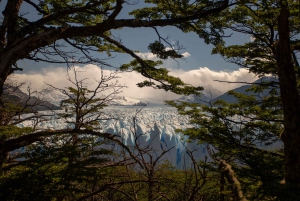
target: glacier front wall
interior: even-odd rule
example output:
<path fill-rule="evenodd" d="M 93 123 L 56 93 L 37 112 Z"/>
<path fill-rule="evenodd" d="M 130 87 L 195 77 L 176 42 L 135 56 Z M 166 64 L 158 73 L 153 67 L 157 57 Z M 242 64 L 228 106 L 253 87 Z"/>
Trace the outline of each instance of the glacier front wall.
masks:
<path fill-rule="evenodd" d="M 176 129 L 184 129 L 191 126 L 188 122 L 188 117 L 184 116 L 178 114 L 176 109 L 168 107 L 151 107 L 142 109 L 135 107 L 109 107 L 104 110 L 106 115 L 112 117 L 112 119 L 100 121 L 101 131 L 110 133 L 119 136 L 123 143 L 132 148 L 137 144 L 142 148 L 147 146 L 151 149 L 151 153 L 154 158 L 160 156 L 163 151 L 170 149 L 160 160 L 160 164 L 167 160 L 174 166 L 178 168 L 185 168 L 190 167 L 191 161 L 186 151 L 192 151 L 196 161 L 203 160 L 207 157 L 209 158 L 205 144 L 200 145 L 195 142 L 191 143 L 187 142 L 187 137 L 175 132 Z M 67 124 L 64 119 L 58 119 L 53 117 L 46 121 L 42 122 L 37 126 L 41 129 L 61 129 L 73 126 Z M 29 126 L 33 123 L 29 121 L 17 125 L 21 127 Z"/>

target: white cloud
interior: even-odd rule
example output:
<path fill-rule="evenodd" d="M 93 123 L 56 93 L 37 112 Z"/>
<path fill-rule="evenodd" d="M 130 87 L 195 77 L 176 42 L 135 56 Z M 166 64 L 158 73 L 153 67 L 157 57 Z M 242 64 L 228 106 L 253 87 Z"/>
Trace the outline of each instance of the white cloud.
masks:
<path fill-rule="evenodd" d="M 181 54 L 184 56 L 182 57 L 187 58 L 191 56 L 188 52 L 185 52 Z"/>
<path fill-rule="evenodd" d="M 53 68 L 49 70 L 48 69 L 44 69 L 40 72 L 33 72 L 29 74 L 16 74 L 15 76 L 19 82 L 20 81 L 30 83 L 32 88 L 38 90 L 42 89 L 45 85 L 46 83 L 54 86 L 59 88 L 63 88 L 71 85 L 69 81 L 67 79 L 67 68 L 57 68 L 53 69 Z M 90 78 L 91 83 L 91 87 L 95 86 L 96 82 L 93 83 L 93 79 L 100 79 L 101 73 L 101 69 L 98 67 L 94 65 L 87 65 L 83 68 L 80 68 L 81 73 L 78 73 L 78 77 L 79 79 L 86 78 Z"/>
<path fill-rule="evenodd" d="M 117 74 L 119 84 L 128 86 L 127 88 L 123 88 L 122 92 L 120 95 L 128 97 L 136 97 L 136 98 L 153 100 L 155 102 L 160 102 L 167 99 L 177 98 L 178 96 L 170 92 L 166 93 L 165 91 L 161 90 L 156 90 L 152 88 L 140 88 L 136 86 L 137 83 L 146 80 L 143 76 L 136 72 L 123 72 Z M 32 90 L 40 90 L 45 87 L 45 83 L 52 85 L 59 88 L 62 88 L 73 85 L 67 80 L 67 68 L 57 68 L 49 70 L 45 69 L 41 72 L 34 73 L 28 74 L 16 74 L 13 78 L 19 82 L 26 82 L 31 85 Z M 95 88 L 97 83 L 95 80 L 101 80 L 101 69 L 95 65 L 87 65 L 80 68 L 80 73 L 78 73 L 78 79 L 88 78 L 86 81 L 91 89 Z M 115 71 L 109 70 L 103 70 L 104 74 L 109 74 Z"/>
<path fill-rule="evenodd" d="M 206 67 L 200 67 L 199 69 L 187 71 L 177 70 L 171 72 L 171 75 L 179 77 L 184 81 L 195 86 L 208 86 L 216 89 L 224 93 L 231 89 L 241 86 L 242 84 L 230 84 L 213 81 L 218 80 L 236 82 L 253 82 L 258 78 L 244 69 L 240 69 L 232 72 L 220 71 L 213 71 Z M 147 79 L 135 72 L 118 73 L 119 80 L 118 78 L 119 83 L 127 86 L 121 95 L 129 97 L 136 97 L 136 98 L 153 100 L 159 102 L 163 100 L 177 98 L 178 96 L 170 92 L 166 92 L 162 90 L 156 90 L 152 88 L 140 88 L 136 86 L 137 83 Z M 70 85 L 69 81 L 66 78 L 67 68 L 58 68 L 49 70 L 45 69 L 41 72 L 28 74 L 19 74 L 15 75 L 18 82 L 26 81 L 27 83 L 31 83 L 31 88 L 41 90 L 46 83 L 62 88 Z M 101 69 L 94 65 L 87 65 L 80 68 L 81 72 L 78 74 L 78 78 L 88 78 L 87 82 L 89 83 L 91 88 L 96 86 L 96 80 L 101 78 Z M 104 73 L 111 73 L 111 70 L 104 70 Z"/>
<path fill-rule="evenodd" d="M 136 55 L 137 55 L 143 59 L 148 60 L 152 60 L 156 61 L 160 59 L 157 57 L 157 56 L 150 52 L 145 52 L 147 53 L 136 53 Z"/>
<path fill-rule="evenodd" d="M 157 56 L 150 52 L 146 52 L 144 53 L 136 53 L 138 56 L 144 59 L 157 61 L 158 60 L 160 59 Z M 183 55 L 184 58 L 187 58 L 191 56 L 189 52 L 185 52 L 180 55 Z M 169 62 L 171 61 L 175 62 L 171 59 L 166 59 L 168 60 L 164 60 L 164 62 L 169 61 Z M 170 49 L 172 48 L 166 48 L 166 50 Z"/>
<path fill-rule="evenodd" d="M 187 71 L 177 70 L 171 72 L 171 74 L 177 77 L 179 77 L 184 81 L 195 86 L 204 86 L 212 87 L 222 92 L 223 93 L 227 92 L 227 91 L 238 87 L 244 84 L 237 83 L 233 83 L 229 84 L 222 82 L 215 81 L 217 80 L 221 81 L 236 82 L 253 82 L 258 79 L 253 73 L 249 73 L 248 70 L 239 68 L 241 69 L 238 70 L 229 72 L 225 71 L 213 71 L 206 67 L 200 67 L 199 69 Z"/>

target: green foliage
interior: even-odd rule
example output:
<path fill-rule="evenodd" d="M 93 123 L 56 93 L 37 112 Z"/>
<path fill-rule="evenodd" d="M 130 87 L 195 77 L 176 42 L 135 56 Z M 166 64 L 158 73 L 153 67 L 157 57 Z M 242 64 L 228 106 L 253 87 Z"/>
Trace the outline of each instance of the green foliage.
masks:
<path fill-rule="evenodd" d="M 27 134 L 32 133 L 33 130 L 35 130 L 31 127 L 27 127 L 21 128 L 14 125 L 8 125 L 6 126 L 1 126 L 0 129 L 0 138 L 7 138 L 5 139 L 13 138 Z"/>
<path fill-rule="evenodd" d="M 105 142 L 97 140 L 95 137 L 83 136 L 79 138 L 80 143 L 75 144 L 70 139 L 70 134 L 57 137 L 53 137 L 50 142 L 42 143 L 37 143 L 27 148 L 26 152 L 19 154 L 19 165 L 11 169 L 2 176 L 0 180 L 0 196 L 1 200 L 52 200 L 64 198 L 74 199 L 78 198 L 85 193 L 87 189 L 92 188 L 93 185 L 97 184 L 101 185 L 105 172 L 103 163 L 109 161 L 110 151 L 100 148 Z"/>
<path fill-rule="evenodd" d="M 71 8 L 75 8 L 79 9 L 85 6 L 89 8 L 83 12 L 75 12 L 69 13 L 73 15 L 67 15 L 60 19 L 59 21 L 55 20 L 49 22 L 49 25 L 68 25 L 66 26 L 75 25 L 92 25 L 96 23 L 101 23 L 99 22 L 103 21 L 104 15 L 91 15 L 92 13 L 95 14 L 98 12 L 103 14 L 103 8 L 107 7 L 107 9 L 108 9 L 112 8 L 115 1 L 111 1 L 101 2 L 102 3 L 95 1 L 96 2 L 91 2 L 87 0 L 78 1 L 66 0 L 61 1 L 55 0 L 45 0 L 39 2 L 39 6 L 41 9 L 43 16 L 46 17 L 51 14 L 59 12 L 67 12 Z"/>
<path fill-rule="evenodd" d="M 105 52 L 110 58 L 114 52 L 124 53 L 124 51 L 115 45 L 105 40 L 101 37 L 97 36 L 91 36 L 89 37 L 82 38 L 78 37 L 74 38 L 74 41 L 72 42 L 76 43 L 74 44 L 80 46 L 84 44 L 90 46 L 94 46 L 98 52 L 103 53 L 101 52 Z M 111 34 L 109 33 L 104 34 L 107 36 L 111 36 Z"/>
<path fill-rule="evenodd" d="M 177 0 L 172 1 L 164 0 L 160 1 L 154 0 L 144 1 L 151 4 L 151 7 L 146 7 L 135 10 L 129 13 L 138 19 L 152 20 L 165 19 L 174 19 L 174 20 L 190 16 L 194 16 L 201 15 L 201 11 L 202 12 L 218 7 L 224 2 L 220 1 L 209 1 L 211 0 L 196 1 L 192 3 L 189 1 L 183 0 L 185 1 Z M 218 22 L 218 17 L 221 17 L 217 14 L 211 14 L 208 18 L 204 17 L 200 19 L 193 21 L 193 23 L 187 22 L 180 22 L 173 25 L 178 28 L 184 32 L 196 32 L 202 40 L 203 38 L 205 42 L 215 44 L 222 43 L 222 39 L 221 37 L 224 33 L 222 29 L 222 24 Z"/>
<path fill-rule="evenodd" d="M 124 86 L 113 80 L 116 79 L 116 74 L 104 75 L 103 72 L 99 81 L 95 80 L 96 82 L 96 87 L 92 90 L 88 88 L 87 79 L 79 79 L 76 74 L 80 72 L 80 68 L 75 68 L 70 69 L 75 77 L 73 81 L 68 73 L 68 78 L 72 86 L 68 87 L 65 89 L 59 89 L 52 86 L 55 90 L 59 90 L 62 94 L 66 95 L 67 98 L 61 101 L 60 106 L 65 109 L 65 113 L 59 114 L 60 117 L 64 118 L 70 127 L 78 130 L 82 129 L 93 130 L 97 130 L 101 129 L 100 124 L 100 119 L 106 119 L 110 118 L 103 112 L 103 108 L 107 106 L 113 100 L 117 98 L 116 96 L 121 90 Z"/>
<path fill-rule="evenodd" d="M 184 57 L 182 56 L 184 55 L 179 54 L 174 50 L 173 49 L 169 50 L 166 50 L 166 48 L 163 44 L 158 41 L 154 41 L 156 42 L 150 44 L 148 47 L 148 48 L 151 52 L 152 53 L 158 56 L 158 58 L 163 59 L 167 59 L 169 57 L 173 59 L 180 58 Z"/>
<path fill-rule="evenodd" d="M 100 138 L 101 134 L 97 135 L 89 135 L 89 131 L 97 131 L 101 129 L 99 121 L 104 118 L 109 119 L 102 110 L 115 96 L 122 87 L 116 83 L 111 82 L 116 76 L 112 74 L 108 75 L 102 75 L 101 79 L 97 84 L 94 90 L 88 89 L 85 82 L 86 79 L 79 80 L 77 76 L 78 69 L 73 68 L 74 78 L 73 80 L 68 73 L 68 78 L 72 85 L 66 89 L 56 89 L 61 91 L 67 98 L 61 101 L 61 107 L 65 108 L 65 113 L 58 114 L 58 117 L 64 118 L 66 123 L 71 124 L 71 128 L 67 128 L 62 130 L 44 130 L 38 129 L 34 126 L 29 128 L 20 128 L 12 125 L 0 126 L 1 154 L 0 199 L 1 200 L 75 200 L 90 193 L 91 189 L 100 188 L 110 182 L 104 177 L 107 167 L 112 166 L 117 166 L 120 160 L 113 152 L 113 149 L 109 148 L 107 140 Z M 30 121 L 37 116 L 29 117 L 27 121 Z M 13 110 L 12 117 L 16 114 Z M 14 141 L 17 145 L 10 143 Z M 86 132 L 79 132 L 84 129 Z M 11 146 L 15 146 L 14 150 Z"/>
<path fill-rule="evenodd" d="M 239 94 L 232 91 L 228 93 L 237 99 L 239 103 L 229 104 L 219 100 L 210 106 L 198 104 L 167 102 L 177 108 L 180 114 L 189 116 L 194 127 L 179 131 L 189 136 L 191 140 L 209 144 L 212 148 L 210 155 L 215 162 L 194 164 L 194 168 L 183 170 L 176 170 L 165 163 L 148 171 L 125 166 L 118 168 L 103 168 L 106 162 L 111 162 L 112 152 L 101 148 L 103 141 L 91 136 L 75 133 L 83 130 L 88 131 L 101 129 L 99 121 L 103 116 L 102 110 L 111 99 L 105 97 L 97 97 L 98 89 L 103 89 L 100 81 L 96 90 L 89 90 L 82 80 L 76 81 L 74 85 L 61 91 L 69 97 L 61 102 L 61 106 L 67 111 L 61 115 L 72 128 L 67 132 L 52 136 L 50 131 L 44 131 L 53 137 L 41 134 L 44 139 L 40 138 L 33 143 L 23 140 L 25 152 L 21 153 L 12 153 L 12 158 L 7 157 L 7 153 L 3 151 L 7 140 L 20 140 L 19 136 L 31 138 L 29 134 L 36 134 L 32 128 L 18 128 L 14 126 L 7 126 L 19 108 L 12 104 L 1 105 L 1 133 L 1 160 L 5 173 L 0 178 L 0 198 L 4 200 L 76 200 L 87 194 L 93 199 L 103 200 L 102 196 L 109 200 L 132 198 L 134 200 L 151 200 L 148 195 L 167 200 L 188 200 L 192 189 L 195 196 L 189 200 L 218 200 L 223 193 L 230 199 L 228 182 L 221 191 L 220 176 L 217 166 L 218 160 L 223 159 L 230 162 L 240 181 L 247 198 L 251 200 L 263 200 L 290 199 L 291 194 L 287 194 L 286 186 L 281 184 L 284 176 L 283 165 L 283 151 L 277 147 L 283 128 L 282 124 L 283 114 L 277 89 L 269 88 L 267 96 L 261 93 L 271 84 L 256 86 L 250 90 L 256 93 L 249 95 Z M 241 1 L 220 13 L 207 16 L 202 14 L 222 5 L 222 1 L 192 1 L 146 0 L 152 6 L 134 10 L 130 13 L 135 19 L 123 25 L 126 20 L 115 20 L 124 2 L 114 0 L 104 1 L 43 0 L 34 6 L 43 17 L 35 22 L 30 21 L 18 13 L 12 13 L 12 18 L 16 25 L 8 24 L 9 33 L 5 31 L 8 27 L 1 27 L 3 31 L 2 51 L 10 48 L 23 50 L 25 52 L 13 52 L 16 58 L 8 58 L 8 63 L 1 67 L 1 72 L 5 72 L 1 80 L 6 78 L 8 73 L 15 71 L 10 67 L 19 59 L 28 58 L 39 61 L 44 59 L 35 57 L 44 46 L 50 45 L 59 38 L 82 53 L 87 59 L 82 64 L 96 61 L 87 54 L 91 51 L 106 52 L 110 57 L 112 52 L 128 53 L 136 59 L 121 66 L 121 70 L 134 70 L 149 79 L 138 84 L 139 87 L 152 87 L 180 94 L 198 94 L 203 88 L 187 85 L 178 78 L 168 75 L 169 71 L 161 66 L 164 62 L 145 60 L 140 58 L 131 50 L 123 46 L 120 40 L 114 40 L 110 32 L 115 27 L 161 26 L 172 25 L 184 32 L 195 32 L 207 43 L 215 45 L 212 53 L 221 55 L 228 61 L 247 69 L 259 76 L 276 75 L 278 71 L 276 64 L 278 49 L 278 17 L 280 10 L 280 3 L 271 0 L 263 1 Z M 290 12 L 291 49 L 300 43 L 296 36 L 299 34 L 299 2 L 288 1 Z M 252 41 L 244 44 L 226 46 L 222 38 L 225 28 L 252 36 Z M 148 46 L 149 50 L 160 59 L 174 58 L 183 58 L 176 50 L 167 48 L 160 42 L 156 41 Z M 74 27 L 90 27 L 100 31 L 88 37 L 69 33 L 63 36 L 64 31 Z M 47 58 L 52 54 L 61 56 L 69 64 L 71 58 L 73 63 L 73 53 L 65 54 L 56 43 L 53 47 L 55 53 L 46 51 L 45 61 L 60 62 Z M 294 55 L 298 52 L 292 51 L 297 74 L 299 66 Z M 30 47 L 20 48 L 17 44 L 25 44 L 29 38 Z M 170 24 L 159 24 L 170 19 Z M 40 43 L 34 44 L 44 34 Z M 142 176 L 143 181 L 135 181 Z M 46 33 L 54 33 L 54 37 Z M 80 58 L 74 62 L 82 62 Z M 205 167 L 210 173 L 204 172 Z M 93 195 L 95 189 L 99 190 Z"/>
<path fill-rule="evenodd" d="M 93 117 L 97 118 L 101 114 L 101 110 L 107 105 L 103 98 L 95 98 L 97 97 L 92 98 L 95 92 L 86 88 L 82 88 L 76 89 L 72 87 L 67 88 L 68 99 L 62 100 L 60 106 L 66 110 L 61 116 L 65 118 L 68 118 L 67 122 L 79 129 L 83 128 L 92 130 L 95 129 L 99 129 L 99 123 L 98 119 L 94 119 Z M 69 119 L 75 119 L 72 121 Z"/>
<path fill-rule="evenodd" d="M 230 104 L 220 100 L 208 105 L 181 103 L 170 101 L 166 103 L 177 108 L 180 114 L 190 116 L 190 122 L 194 126 L 185 130 L 177 130 L 189 136 L 191 140 L 196 140 L 200 143 L 208 143 L 212 148 L 211 157 L 216 160 L 223 159 L 231 163 L 234 170 L 243 187 L 243 190 L 249 200 L 294 200 L 296 195 L 296 191 L 290 190 L 282 183 L 285 173 L 284 168 L 284 154 L 281 148 L 282 142 L 280 138 L 283 131 L 283 115 L 281 99 L 279 93 L 279 84 L 273 81 L 254 84 L 248 91 L 250 95 L 237 93 L 229 90 L 228 95 L 236 97 L 237 103 Z M 216 44 L 212 52 L 214 54 L 220 54 L 227 61 L 236 64 L 241 67 L 246 68 L 260 77 L 267 75 L 271 75 L 276 76 L 278 72 L 277 61 L 278 52 L 277 48 L 278 42 L 278 16 L 280 11 L 280 7 L 277 1 L 258 1 L 238 4 L 229 10 L 223 12 L 219 18 L 216 18 L 221 25 L 233 31 L 250 35 L 252 37 L 251 41 L 244 44 L 225 46 L 225 43 Z M 300 40 L 295 35 L 299 34 L 299 26 L 295 26 L 299 21 L 299 3 L 293 1 L 289 1 L 290 15 L 290 27 L 291 43 L 295 44 Z M 297 60 L 294 56 L 293 62 L 297 68 Z M 292 51 L 293 56 L 298 52 Z"/>
<path fill-rule="evenodd" d="M 189 86 L 178 79 L 164 72 L 160 72 L 160 66 L 152 64 L 139 58 L 130 48 L 124 46 L 120 37 L 113 36 L 112 30 L 127 27 L 150 27 L 155 28 L 159 26 L 174 26 L 185 32 L 194 32 L 204 39 L 206 43 L 219 44 L 223 43 L 222 38 L 223 32 L 221 24 L 217 19 L 219 16 L 217 13 L 228 6 L 228 1 L 205 0 L 192 2 L 190 1 L 169 1 L 165 0 L 161 1 L 143 1 L 149 3 L 149 7 L 140 8 L 128 13 L 134 17 L 133 19 L 119 19 L 119 14 L 125 5 L 129 7 L 131 3 L 125 1 L 113 0 L 104 1 L 98 0 L 81 0 L 79 1 L 67 0 L 60 1 L 56 0 L 45 0 L 28 3 L 36 13 L 42 16 L 35 21 L 28 20 L 27 16 L 16 13 L 14 16 L 20 16 L 15 20 L 18 27 L 14 32 L 10 38 L 10 44 L 20 41 L 37 37 L 38 40 L 44 38 L 37 48 L 29 47 L 26 53 L 10 63 L 14 63 L 19 59 L 27 58 L 27 54 L 33 60 L 47 62 L 72 64 L 80 64 L 95 63 L 110 66 L 105 59 L 99 59 L 94 57 L 93 53 L 105 53 L 110 57 L 114 57 L 113 53 L 125 53 L 134 57 L 141 66 L 141 68 L 130 68 L 136 70 L 146 77 L 159 82 L 158 84 L 151 81 L 147 81 L 139 84 L 139 86 L 151 86 L 180 94 L 189 94 L 202 89 Z M 179 52 L 180 48 L 173 48 L 167 38 L 162 38 L 157 31 L 159 39 L 149 44 L 148 49 L 160 59 L 179 59 L 183 57 Z M 36 45 L 40 42 L 35 39 L 30 44 Z M 53 50 L 44 52 L 43 46 Z M 42 54 L 31 54 L 36 49 Z M 44 37 L 51 32 L 56 36 Z M 13 72 L 12 67 L 4 72 Z M 87 29 L 80 31 L 70 31 L 73 29 L 77 30 L 81 30 L 81 28 Z M 167 47 L 160 41 L 164 41 L 170 47 Z"/>
<path fill-rule="evenodd" d="M 191 85 L 184 83 L 180 78 L 169 75 L 168 76 L 169 71 L 165 68 L 156 68 L 156 66 L 162 65 L 162 61 L 143 60 L 142 64 L 136 60 L 132 60 L 129 64 L 123 64 L 120 69 L 124 71 L 129 70 L 133 70 L 143 74 L 145 76 L 150 78 L 150 81 L 146 80 L 142 82 L 137 84 L 138 87 L 153 87 L 158 89 L 162 89 L 166 91 L 171 91 L 177 94 L 189 95 L 190 94 L 199 94 L 199 90 L 200 91 L 204 89 L 201 87 L 195 87 Z M 141 65 L 146 65 L 147 67 L 146 69 Z"/>
<path fill-rule="evenodd" d="M 230 12 L 223 12 L 222 16 L 218 19 L 219 23 L 223 24 L 222 26 L 227 28 L 235 32 L 246 34 L 251 37 L 251 41 L 244 44 L 225 46 L 225 44 L 217 44 L 211 53 L 216 54 L 220 54 L 227 61 L 238 65 L 241 67 L 250 69 L 248 70 L 260 76 L 272 74 L 273 75 L 277 75 L 277 68 L 276 64 L 278 39 L 278 18 L 280 10 L 280 7 L 277 1 L 269 0 L 267 1 L 259 1 L 239 4 L 230 10 Z M 290 15 L 289 22 L 290 20 L 290 27 L 291 43 L 297 44 L 300 41 L 295 36 L 300 33 L 299 26 L 294 26 L 299 23 L 299 3 L 293 1 L 289 1 Z"/>
<path fill-rule="evenodd" d="M 232 91 L 228 93 L 238 99 L 238 103 L 229 104 L 223 101 L 218 101 L 210 106 L 197 104 L 179 103 L 169 101 L 168 103 L 178 109 L 179 113 L 190 117 L 190 122 L 196 126 L 183 130 L 177 130 L 189 136 L 191 140 L 196 140 L 200 143 L 208 143 L 215 151 L 211 157 L 215 159 L 225 159 L 235 165 L 233 167 L 244 189 L 244 193 L 246 193 L 250 200 L 255 199 L 264 199 L 278 196 L 282 191 L 278 190 L 282 188 L 280 182 L 284 178 L 283 161 L 283 152 L 278 146 L 280 143 L 280 134 L 283 130 L 282 121 L 282 111 L 280 105 L 280 100 L 276 91 L 270 91 L 270 95 L 259 97 L 262 93 L 257 93 L 258 96 L 241 94 Z M 252 90 L 257 91 L 257 87 L 253 87 Z"/>

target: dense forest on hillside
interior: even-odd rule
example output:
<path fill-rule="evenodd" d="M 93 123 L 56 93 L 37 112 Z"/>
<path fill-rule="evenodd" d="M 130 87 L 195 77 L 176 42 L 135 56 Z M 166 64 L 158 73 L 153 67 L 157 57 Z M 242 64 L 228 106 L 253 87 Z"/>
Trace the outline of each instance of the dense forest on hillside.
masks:
<path fill-rule="evenodd" d="M 118 18 L 123 9 L 129 9 L 137 2 L 120 0 L 2 0 L 0 34 L 0 200 L 149 200 L 200 200 L 300 200 L 300 105 L 299 94 L 300 6 L 299 1 L 287 0 L 226 0 L 222 1 L 208 0 L 193 1 L 185 0 L 147 0 L 144 7 L 132 9 L 127 19 Z M 190 141 L 206 144 L 210 157 L 202 161 L 196 161 L 193 150 L 185 149 L 192 164 L 182 169 L 175 168 L 167 161 L 161 162 L 162 157 L 171 150 L 166 149 L 156 156 L 150 142 L 147 146 L 139 144 L 139 139 L 143 134 L 137 132 L 136 126 L 137 116 L 132 119 L 132 133 L 135 137 L 133 145 L 127 145 L 117 135 L 101 131 L 101 120 L 117 118 L 104 113 L 103 109 L 116 98 L 124 86 L 116 81 L 118 75 L 103 73 L 95 88 L 90 88 L 87 80 L 92 78 L 81 79 L 77 76 L 82 65 L 95 64 L 103 68 L 112 67 L 108 60 L 101 58 L 102 53 L 106 53 L 108 57 L 115 53 L 131 55 L 132 62 L 118 66 L 120 71 L 136 71 L 145 77 L 145 81 L 136 84 L 140 87 L 150 87 L 183 95 L 193 94 L 201 97 L 202 86 L 192 86 L 169 74 L 169 70 L 164 67 L 163 61 L 167 59 L 179 60 L 183 58 L 180 44 L 174 44 L 160 35 L 157 27 L 174 26 L 184 33 L 195 32 L 201 40 L 213 45 L 212 53 L 221 55 L 225 61 L 246 69 L 260 77 L 274 77 L 261 82 L 249 83 L 249 94 L 239 93 L 233 91 L 227 92 L 238 101 L 230 103 L 220 100 L 204 104 L 195 102 L 167 101 L 168 104 L 178 109 L 179 114 L 189 116 L 191 128 L 177 131 L 188 136 Z M 63 112 L 42 113 L 33 108 L 50 107 L 39 98 L 41 94 L 28 88 L 27 95 L 23 100 L 13 94 L 24 84 L 9 79 L 12 74 L 26 68 L 18 64 L 23 60 L 65 65 L 68 70 L 69 88 L 49 86 L 66 97 L 59 102 Z M 131 49 L 122 43 L 122 36 L 114 36 L 112 31 L 124 28 L 150 28 L 156 31 L 158 39 L 149 44 L 148 49 L 160 59 L 155 61 L 139 57 L 136 50 Z M 228 31 L 251 36 L 252 40 L 243 44 L 225 45 Z M 54 118 L 62 118 L 68 126 L 63 129 L 40 129 L 39 124 Z M 22 11 L 23 6 L 30 7 L 29 14 L 35 18 L 30 18 Z M 32 126 L 18 127 L 18 123 L 30 121 Z"/>

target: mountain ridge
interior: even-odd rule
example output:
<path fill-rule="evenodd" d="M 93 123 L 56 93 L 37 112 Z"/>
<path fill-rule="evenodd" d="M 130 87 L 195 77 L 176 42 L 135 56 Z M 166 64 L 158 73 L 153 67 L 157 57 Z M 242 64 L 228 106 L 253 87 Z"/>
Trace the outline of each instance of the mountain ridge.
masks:
<path fill-rule="evenodd" d="M 246 84 L 228 91 L 218 96 L 214 97 L 212 96 L 214 95 L 207 90 L 204 90 L 201 95 L 202 96 L 197 96 L 194 94 L 192 94 L 188 96 L 182 96 L 181 98 L 174 100 L 176 101 L 180 101 L 192 103 L 201 103 L 205 104 L 214 103 L 219 100 L 223 100 L 229 103 L 236 103 L 237 101 L 238 100 L 227 92 L 232 91 L 249 95 L 253 95 L 255 93 L 252 91 L 246 91 L 251 88 L 253 84 L 256 84 L 268 82 L 278 82 L 278 79 L 274 77 L 263 77 L 259 79 L 252 83 Z M 260 94 L 268 94 L 269 90 L 271 89 L 266 89 Z"/>
<path fill-rule="evenodd" d="M 13 86 L 9 85 L 6 85 L 4 89 L 3 98 L 3 102 L 6 103 L 12 103 L 22 107 L 25 107 L 28 112 L 32 112 L 48 110 L 60 110 L 61 108 L 45 100 L 35 96 L 26 94 L 18 87 Z"/>

